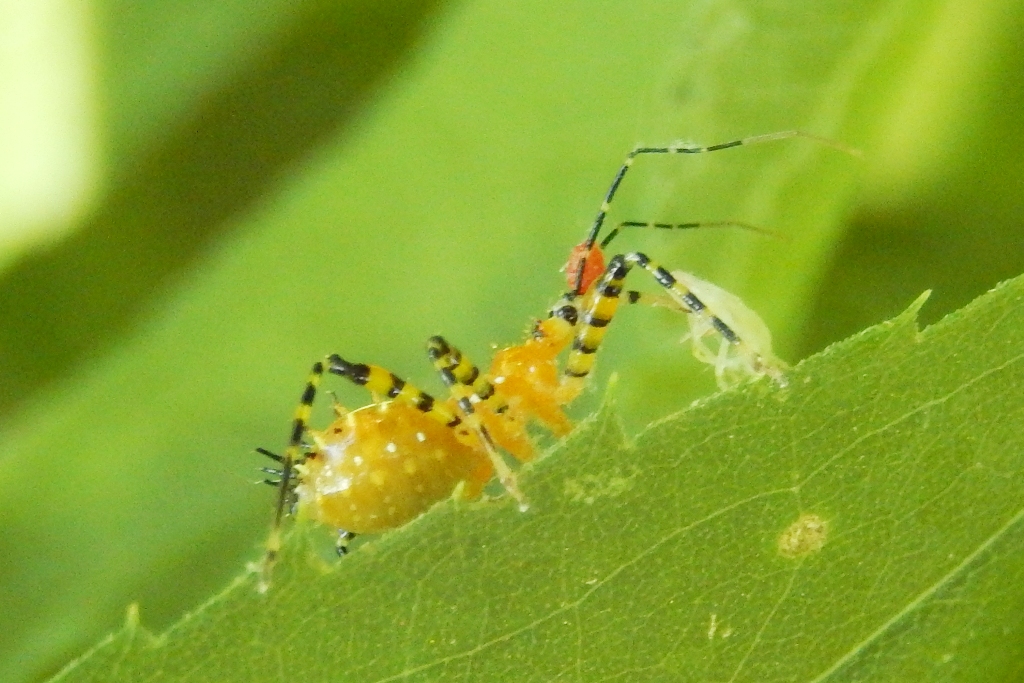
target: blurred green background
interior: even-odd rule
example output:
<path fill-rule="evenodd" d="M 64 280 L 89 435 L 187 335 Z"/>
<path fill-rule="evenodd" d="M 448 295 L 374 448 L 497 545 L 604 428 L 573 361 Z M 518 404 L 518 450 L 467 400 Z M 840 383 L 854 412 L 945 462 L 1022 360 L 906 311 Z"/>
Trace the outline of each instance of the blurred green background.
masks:
<path fill-rule="evenodd" d="M 270 513 L 272 491 L 258 485 L 256 446 L 280 448 L 309 365 L 327 351 L 383 365 L 435 392 L 440 390 L 422 351 L 425 338 L 441 332 L 484 364 L 494 344 L 513 343 L 564 287 L 558 270 L 586 230 L 613 174 L 631 146 L 680 140 L 710 143 L 794 127 L 863 148 L 863 161 L 802 141 L 636 163 L 615 206 L 617 220 L 745 220 L 780 232 L 780 240 L 722 230 L 682 234 L 623 234 L 618 243 L 710 279 L 743 297 L 774 329 L 778 354 L 791 362 L 903 309 L 924 288 L 936 290 L 923 315 L 931 321 L 1024 269 L 1022 192 L 1024 8 L 1007 0 L 974 3 L 894 2 L 765 4 L 749 1 L 595 3 L 399 2 L 70 2 L 22 0 L 0 17 L 0 182 L 0 554 L 0 680 L 37 681 L 119 625 L 128 603 L 139 601 L 144 625 L 160 632 L 257 558 Z M 596 388 L 573 409 L 578 418 L 594 407 L 611 370 L 620 374 L 619 402 L 633 431 L 715 389 L 713 376 L 678 344 L 682 322 L 666 311 L 626 310 L 616 322 L 600 357 Z M 367 397 L 339 385 L 341 401 L 359 406 Z"/>

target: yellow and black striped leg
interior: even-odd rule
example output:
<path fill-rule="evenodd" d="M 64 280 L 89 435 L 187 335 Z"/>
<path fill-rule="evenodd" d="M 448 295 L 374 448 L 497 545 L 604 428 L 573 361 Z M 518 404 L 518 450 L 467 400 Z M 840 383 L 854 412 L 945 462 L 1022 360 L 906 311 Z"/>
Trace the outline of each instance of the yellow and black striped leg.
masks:
<path fill-rule="evenodd" d="M 636 290 L 627 290 L 622 298 L 625 303 L 645 305 L 654 308 L 665 308 L 685 314 L 690 318 L 690 330 L 680 339 L 681 343 L 691 342 L 693 349 L 694 356 L 703 363 L 711 364 L 716 366 L 716 377 L 721 388 L 726 388 L 728 384 L 723 377 L 723 370 L 727 364 L 728 343 L 723 339 L 718 351 L 714 352 L 705 344 L 704 335 L 712 333 L 713 329 L 701 324 L 695 324 L 690 311 L 680 304 L 668 294 L 660 293 L 641 292 Z"/>
<path fill-rule="evenodd" d="M 334 354 L 328 358 L 328 372 L 344 377 L 376 394 L 411 405 L 430 417 L 455 430 L 459 434 L 458 428 L 464 421 L 443 403 L 439 403 L 431 396 L 379 366 L 351 363 Z M 477 442 L 486 452 L 502 485 L 517 500 L 521 509 L 526 510 L 526 502 L 516 483 L 514 474 L 496 450 L 490 436 L 480 423 L 467 399 L 470 411 L 463 410 L 466 425 L 477 435 Z"/>
<path fill-rule="evenodd" d="M 354 384 L 364 387 L 373 394 L 413 406 L 428 416 L 449 427 L 457 428 L 463 421 L 443 404 L 439 404 L 433 397 L 385 369 L 378 366 L 348 362 L 335 353 L 327 358 L 327 370 L 332 374 L 346 378 Z"/>
<path fill-rule="evenodd" d="M 257 451 L 280 462 L 280 468 L 273 473 L 279 475 L 279 493 L 269 536 L 266 545 L 265 555 L 260 569 L 259 592 L 265 592 L 269 586 L 271 571 L 281 548 L 281 526 L 286 510 L 290 508 L 294 486 L 293 482 L 295 466 L 302 458 L 302 438 L 306 430 L 311 410 L 324 369 L 323 363 L 317 362 L 313 366 L 294 416 L 289 443 L 284 456 L 278 456 L 262 448 Z"/>
<path fill-rule="evenodd" d="M 770 334 L 759 317 L 736 297 L 713 285 L 687 273 L 678 272 L 676 277 L 642 253 L 634 252 L 615 257 L 613 261 L 620 260 L 627 273 L 632 265 L 636 265 L 648 272 L 676 304 L 691 315 L 691 331 L 696 357 L 715 365 L 716 377 L 723 388 L 729 385 L 724 380 L 723 372 L 729 364 L 726 359 L 730 350 L 734 351 L 749 374 L 754 376 L 769 375 L 778 385 L 786 385 L 786 380 L 782 370 L 786 366 L 772 354 Z M 716 334 L 723 340 L 718 354 L 709 354 L 702 338 L 709 334 Z M 726 322 L 725 316 L 734 322 Z"/>
<path fill-rule="evenodd" d="M 509 404 L 503 394 L 497 391 L 494 385 L 466 356 L 440 336 L 433 336 L 427 343 L 428 356 L 467 419 L 473 414 L 478 418 L 482 428 L 495 442 L 521 462 L 529 461 L 535 455 L 533 444 L 526 432 L 525 417 L 521 417 L 521 411 L 509 413 Z"/>
<path fill-rule="evenodd" d="M 617 256 L 609 264 L 604 274 L 580 307 L 576 335 L 572 344 L 565 368 L 560 389 L 561 398 L 568 403 L 582 392 L 587 378 L 593 369 L 596 354 L 606 333 L 606 329 L 615 314 L 623 291 L 622 287 L 628 270 Z"/>
<path fill-rule="evenodd" d="M 457 400 L 468 399 L 471 403 L 488 404 L 488 409 L 496 413 L 501 413 L 507 411 L 508 405 L 497 393 L 494 386 L 469 359 L 439 335 L 430 338 L 427 343 L 428 357 Z"/>
<path fill-rule="evenodd" d="M 448 387 L 466 422 L 477 435 L 481 444 L 490 451 L 494 451 L 494 457 L 507 466 L 495 450 L 493 439 L 487 429 L 482 423 L 473 404 L 481 400 L 475 389 L 478 383 L 481 392 L 489 399 L 494 395 L 494 387 L 481 374 L 477 367 L 457 349 L 449 344 L 443 337 L 435 336 L 428 340 L 428 355 L 444 382 Z"/>
<path fill-rule="evenodd" d="M 734 317 L 743 321 L 746 326 L 743 331 L 755 333 L 747 340 L 717 313 L 695 292 L 662 267 L 640 252 L 633 252 L 614 256 L 583 307 L 580 325 L 569 356 L 563 379 L 567 391 L 580 391 L 594 364 L 594 357 L 604 337 L 607 327 L 615 313 L 623 292 L 622 286 L 633 265 L 643 268 L 663 287 L 674 308 L 679 308 L 691 316 L 691 333 L 697 357 L 716 366 L 716 377 L 724 387 L 723 372 L 727 367 L 727 357 L 730 349 L 735 351 L 751 375 L 757 376 L 768 374 L 780 385 L 784 385 L 783 364 L 771 355 L 770 338 L 760 320 L 735 297 L 691 276 L 686 276 L 694 282 L 699 282 L 719 306 L 728 306 Z M 707 353 L 702 338 L 708 334 L 718 334 L 723 345 L 718 354 Z M 631 303 L 648 302 L 658 306 L 669 303 L 662 299 L 629 291 L 627 300 Z"/>
<path fill-rule="evenodd" d="M 632 305 L 641 305 L 656 308 L 666 308 L 673 311 L 689 315 L 690 311 L 681 305 L 673 298 L 667 294 L 661 293 L 642 292 L 637 290 L 626 290 L 621 296 L 621 302 Z M 717 354 L 710 351 L 703 343 L 702 336 L 692 329 L 680 339 L 682 343 L 689 341 L 693 343 L 695 356 L 704 363 L 717 364 L 716 358 Z M 723 349 L 728 345 L 723 343 Z"/>
<path fill-rule="evenodd" d="M 627 274 L 633 265 L 637 265 L 649 273 L 654 279 L 681 308 L 699 319 L 708 329 L 712 329 L 720 335 L 723 341 L 740 349 L 743 355 L 753 354 L 753 350 L 748 350 L 744 341 L 739 334 L 709 308 L 694 292 L 678 281 L 676 277 L 641 252 L 632 252 L 614 257 L 609 265 L 609 270 L 616 266 Z"/>
<path fill-rule="evenodd" d="M 428 341 L 428 355 L 444 382 L 449 388 L 467 423 L 476 434 L 484 447 L 500 480 L 505 487 L 520 504 L 521 509 L 526 510 L 526 502 L 515 481 L 515 476 L 496 448 L 494 439 L 482 421 L 474 406 L 485 401 L 494 401 L 496 405 L 490 407 L 495 412 L 499 409 L 508 407 L 497 396 L 493 385 L 482 375 L 477 367 L 456 348 L 451 345 L 441 336 L 433 336 Z"/>
<path fill-rule="evenodd" d="M 576 393 L 580 392 L 594 365 L 595 357 L 622 297 L 624 282 L 633 265 L 638 264 L 651 267 L 651 273 L 661 285 L 668 288 L 676 284 L 672 275 L 660 267 L 650 263 L 649 259 L 641 253 L 614 256 L 582 307 L 579 328 L 571 349 L 563 376 L 563 386 Z M 687 291 L 687 300 L 680 302 L 670 295 L 675 307 L 680 307 L 687 313 L 700 315 L 706 308 L 702 302 Z M 630 303 L 639 303 L 652 300 L 648 296 L 636 291 L 628 291 L 625 299 Z M 724 336 L 735 337 L 731 330 L 726 326 Z"/>

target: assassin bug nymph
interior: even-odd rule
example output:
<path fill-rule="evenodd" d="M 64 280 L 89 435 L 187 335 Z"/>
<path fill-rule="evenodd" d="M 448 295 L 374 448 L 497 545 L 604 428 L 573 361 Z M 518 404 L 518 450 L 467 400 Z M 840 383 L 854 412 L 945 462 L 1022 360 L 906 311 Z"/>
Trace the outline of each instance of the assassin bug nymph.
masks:
<path fill-rule="evenodd" d="M 503 449 L 524 463 L 536 454 L 526 423 L 536 421 L 559 437 L 568 433 L 572 425 L 561 408 L 556 357 L 569 340 L 553 345 L 554 334 L 537 333 L 524 343 L 498 351 L 487 376 L 440 336 L 428 340 L 428 355 L 453 395 L 443 403 L 380 367 L 348 362 L 335 354 L 314 365 L 295 414 L 289 444 L 283 455 L 256 449 L 279 464 L 263 471 L 279 478 L 266 481 L 280 489 L 261 571 L 260 591 L 269 587 L 269 573 L 280 549 L 282 519 L 293 507 L 302 515 L 339 530 L 338 553 L 345 554 L 348 541 L 357 534 L 374 533 L 399 527 L 457 491 L 466 499 L 477 498 L 494 475 L 525 511 L 526 503 L 517 486 L 515 476 L 496 449 Z M 369 389 L 374 402 L 351 413 L 335 403 L 335 419 L 323 432 L 310 429 L 307 423 L 324 371 Z M 561 324 L 539 321 L 535 329 L 564 328 Z"/>
<path fill-rule="evenodd" d="M 546 319 L 536 320 L 525 342 L 498 350 L 485 374 L 441 336 L 428 340 L 427 354 L 452 395 L 441 402 L 379 366 L 352 363 L 335 354 L 314 364 L 294 417 L 288 446 L 283 455 L 256 449 L 279 464 L 265 469 L 279 492 L 261 571 L 260 590 L 268 588 L 270 571 L 280 549 L 283 518 L 292 510 L 339 530 L 338 553 L 345 554 L 348 541 L 356 534 L 373 533 L 399 527 L 454 493 L 470 499 L 478 497 L 494 475 L 524 510 L 527 505 L 499 448 L 524 463 L 536 454 L 527 426 L 537 423 L 558 437 L 569 433 L 572 424 L 562 409 L 583 391 L 598 349 L 620 301 L 626 276 L 635 265 L 648 272 L 665 291 L 661 296 L 626 291 L 627 302 L 667 306 L 686 313 L 695 357 L 714 366 L 720 385 L 736 376 L 769 376 L 781 385 L 784 365 L 771 352 L 770 334 L 761 319 L 735 296 L 682 270 L 670 273 L 640 252 L 617 254 L 605 265 L 603 251 L 623 227 L 692 228 L 730 225 L 758 230 L 744 223 L 726 221 L 677 224 L 622 222 L 598 246 L 597 240 L 617 189 L 636 157 L 646 154 L 702 153 L 801 136 L 851 153 L 857 153 L 827 139 L 789 130 L 706 147 L 675 146 L 634 148 L 616 174 L 586 240 L 575 247 L 566 268 L 569 290 L 552 306 Z M 312 430 L 307 423 L 324 372 L 340 376 L 371 391 L 372 404 L 351 412 L 335 403 L 335 420 L 323 431 Z M 721 338 L 717 352 L 707 345 L 707 338 Z M 569 348 L 564 368 L 559 368 L 558 357 Z"/>

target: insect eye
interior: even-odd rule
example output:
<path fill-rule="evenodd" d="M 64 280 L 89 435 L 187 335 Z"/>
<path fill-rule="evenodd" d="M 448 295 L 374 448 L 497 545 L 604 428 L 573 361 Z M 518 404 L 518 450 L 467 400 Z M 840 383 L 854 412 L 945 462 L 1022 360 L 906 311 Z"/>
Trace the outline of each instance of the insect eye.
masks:
<path fill-rule="evenodd" d="M 562 319 L 574 326 L 578 323 L 578 311 L 575 306 L 567 304 L 557 309 L 553 314 L 554 316 Z"/>

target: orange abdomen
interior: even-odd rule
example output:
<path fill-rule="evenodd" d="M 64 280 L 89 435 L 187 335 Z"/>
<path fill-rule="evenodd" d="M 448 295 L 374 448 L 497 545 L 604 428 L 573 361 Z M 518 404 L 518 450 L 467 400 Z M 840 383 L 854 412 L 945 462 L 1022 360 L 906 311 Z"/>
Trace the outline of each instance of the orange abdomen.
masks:
<path fill-rule="evenodd" d="M 401 526 L 427 510 L 435 503 L 450 497 L 460 482 L 467 482 L 463 497 L 476 498 L 492 475 L 492 466 L 484 450 L 465 445 L 456 436 L 455 431 L 407 404 L 387 402 L 365 407 L 340 417 L 324 431 L 311 433 L 316 447 L 301 466 L 296 492 L 300 516 L 310 517 L 324 524 L 357 534 L 376 533 Z"/>

